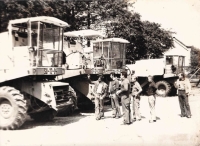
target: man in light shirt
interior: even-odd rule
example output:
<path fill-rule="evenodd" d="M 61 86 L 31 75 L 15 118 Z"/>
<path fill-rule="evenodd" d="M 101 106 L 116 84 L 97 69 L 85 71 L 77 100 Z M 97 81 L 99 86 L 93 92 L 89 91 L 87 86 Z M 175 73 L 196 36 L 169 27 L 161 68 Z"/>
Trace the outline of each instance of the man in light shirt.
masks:
<path fill-rule="evenodd" d="M 96 120 L 99 120 L 104 117 L 104 113 L 103 109 L 104 105 L 104 99 L 107 94 L 107 89 L 108 85 L 104 82 L 103 82 L 102 78 L 103 80 L 103 75 L 100 75 L 97 81 L 94 86 L 93 92 L 95 96 L 95 114 Z"/>
<path fill-rule="evenodd" d="M 131 95 L 133 100 L 132 105 L 133 103 L 133 121 L 137 121 L 135 120 L 139 121 L 141 120 L 141 116 L 139 108 L 140 108 L 140 94 L 142 91 L 142 89 L 140 85 L 137 81 L 137 77 L 134 75 L 131 76 L 132 87 L 132 91 Z"/>
<path fill-rule="evenodd" d="M 189 79 L 186 78 L 184 73 L 180 73 L 178 76 L 179 78 L 175 83 L 175 87 L 176 87 L 178 91 L 178 95 L 179 101 L 181 112 L 181 117 L 184 117 L 191 118 L 191 114 L 190 107 L 188 100 L 188 97 L 191 91 L 191 85 Z"/>
<path fill-rule="evenodd" d="M 153 77 L 154 76 L 150 75 L 147 77 L 148 81 L 148 82 L 146 86 L 147 86 L 146 91 L 148 97 L 148 101 L 150 109 L 150 118 L 149 123 L 157 122 L 156 121 L 156 114 L 155 110 L 156 98 L 156 93 L 157 87 L 154 81 L 153 82 Z"/>

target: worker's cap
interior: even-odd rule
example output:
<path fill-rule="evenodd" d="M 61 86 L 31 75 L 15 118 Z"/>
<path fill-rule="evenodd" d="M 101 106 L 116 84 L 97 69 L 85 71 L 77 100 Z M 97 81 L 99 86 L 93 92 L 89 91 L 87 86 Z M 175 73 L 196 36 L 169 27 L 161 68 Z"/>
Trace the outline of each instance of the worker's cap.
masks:
<path fill-rule="evenodd" d="M 103 74 L 98 74 L 97 76 L 102 78 L 103 79 L 104 78 Z"/>
<path fill-rule="evenodd" d="M 131 73 L 131 75 L 135 74 L 135 70 L 132 70 Z"/>

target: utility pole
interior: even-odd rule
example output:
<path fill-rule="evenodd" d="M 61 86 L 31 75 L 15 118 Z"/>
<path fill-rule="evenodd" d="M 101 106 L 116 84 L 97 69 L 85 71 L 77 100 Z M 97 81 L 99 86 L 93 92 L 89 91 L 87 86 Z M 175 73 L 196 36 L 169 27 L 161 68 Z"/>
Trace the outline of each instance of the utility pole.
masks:
<path fill-rule="evenodd" d="M 90 29 L 91 21 L 90 23 L 91 16 L 90 12 L 91 14 L 90 9 L 90 1 L 88 1 L 87 4 L 88 4 L 88 8 L 87 19 L 87 28 Z"/>

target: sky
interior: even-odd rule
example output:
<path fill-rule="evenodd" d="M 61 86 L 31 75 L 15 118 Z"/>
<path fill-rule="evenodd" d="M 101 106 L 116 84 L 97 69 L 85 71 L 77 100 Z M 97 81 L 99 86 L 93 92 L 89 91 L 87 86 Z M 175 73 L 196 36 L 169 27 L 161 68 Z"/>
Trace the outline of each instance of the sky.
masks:
<path fill-rule="evenodd" d="M 138 12 L 141 16 L 142 21 L 143 20 L 147 20 L 151 22 L 155 22 L 161 24 L 161 27 L 167 30 L 170 30 L 177 33 L 173 35 L 175 37 L 188 46 L 193 46 L 200 49 L 200 0 L 128 0 L 131 2 L 135 2 L 135 3 L 133 8 L 134 12 Z"/>

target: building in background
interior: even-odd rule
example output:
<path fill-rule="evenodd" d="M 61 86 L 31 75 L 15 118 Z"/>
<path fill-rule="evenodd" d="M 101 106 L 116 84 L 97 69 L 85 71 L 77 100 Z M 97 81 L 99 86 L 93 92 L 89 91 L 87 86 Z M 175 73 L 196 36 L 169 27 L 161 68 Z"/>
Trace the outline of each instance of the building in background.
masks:
<path fill-rule="evenodd" d="M 174 48 L 169 49 L 169 50 L 164 53 L 164 56 L 169 55 L 167 56 L 172 55 L 177 55 L 181 56 L 179 55 L 185 56 L 185 65 L 183 66 L 188 67 L 189 67 L 191 63 L 191 47 L 187 46 L 179 40 L 178 39 L 174 37 L 173 39 L 174 41 Z"/>

